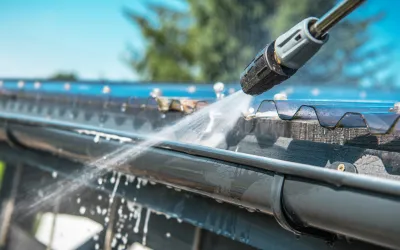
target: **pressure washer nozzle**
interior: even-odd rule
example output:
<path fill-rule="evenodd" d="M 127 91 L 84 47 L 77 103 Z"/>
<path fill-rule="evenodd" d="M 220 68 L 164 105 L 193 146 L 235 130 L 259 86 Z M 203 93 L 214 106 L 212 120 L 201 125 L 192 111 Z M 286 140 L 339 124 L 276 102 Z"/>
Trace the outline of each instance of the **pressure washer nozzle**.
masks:
<path fill-rule="evenodd" d="M 258 95 L 266 91 L 288 79 L 293 75 L 308 61 L 312 58 L 329 39 L 328 31 L 336 24 L 355 9 L 362 4 L 365 0 L 344 0 L 319 19 L 312 17 L 305 19 L 280 36 L 273 42 L 260 51 L 252 61 L 245 69 L 241 75 L 240 80 L 242 89 L 246 94 L 253 95 Z"/>

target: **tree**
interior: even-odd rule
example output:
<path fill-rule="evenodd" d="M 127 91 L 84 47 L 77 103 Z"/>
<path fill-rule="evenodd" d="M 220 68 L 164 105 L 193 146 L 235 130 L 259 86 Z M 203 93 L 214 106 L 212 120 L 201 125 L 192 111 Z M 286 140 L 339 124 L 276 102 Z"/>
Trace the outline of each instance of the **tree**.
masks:
<path fill-rule="evenodd" d="M 49 76 L 49 80 L 62 81 L 77 81 L 78 79 L 77 75 L 75 73 L 59 72 L 57 73 L 56 73 L 50 77 Z"/>
<path fill-rule="evenodd" d="M 180 27 L 179 22 L 187 15 L 182 13 L 172 12 L 162 8 L 156 8 L 154 9 L 161 21 L 161 26 L 156 28 L 151 25 L 150 21 L 145 18 L 137 16 L 127 13 L 127 15 L 141 27 L 142 32 L 148 43 L 147 49 L 138 61 L 137 59 L 130 60 L 130 65 L 138 71 L 144 78 L 148 78 L 152 80 L 158 80 L 189 81 L 194 79 L 191 70 L 191 65 L 193 65 L 194 55 L 191 50 L 187 27 Z"/>
<path fill-rule="evenodd" d="M 251 60 L 254 55 L 268 43 L 303 19 L 310 16 L 321 16 L 335 4 L 336 0 L 251 0 L 186 0 L 190 9 L 185 13 L 159 6 L 149 5 L 159 16 L 158 24 L 146 18 L 134 14 L 128 10 L 124 11 L 131 20 L 138 24 L 148 45 L 143 55 L 131 59 L 130 64 L 138 73 L 151 80 L 187 80 L 210 81 L 238 81 L 240 73 Z M 374 49 L 364 49 L 369 40 L 368 30 L 371 24 L 377 20 L 375 16 L 362 19 L 347 19 L 332 30 L 329 45 L 325 46 L 306 66 L 300 70 L 294 80 L 306 83 L 350 82 L 356 84 L 363 77 L 374 74 L 364 69 L 362 74 L 355 75 L 351 67 L 360 65 L 366 58 L 366 54 L 374 54 Z"/>

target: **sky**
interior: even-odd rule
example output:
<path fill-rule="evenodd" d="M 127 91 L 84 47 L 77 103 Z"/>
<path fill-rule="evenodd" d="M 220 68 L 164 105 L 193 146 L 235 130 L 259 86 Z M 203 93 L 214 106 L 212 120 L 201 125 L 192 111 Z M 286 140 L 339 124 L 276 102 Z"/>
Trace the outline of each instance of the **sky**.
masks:
<path fill-rule="evenodd" d="M 74 72 L 82 79 L 137 80 L 139 76 L 127 66 L 123 59 L 127 54 L 128 47 L 132 47 L 139 51 L 144 49 L 144 44 L 137 27 L 124 16 L 122 12 L 123 8 L 128 8 L 142 14 L 149 14 L 146 8 L 146 2 L 157 2 L 179 8 L 186 8 L 177 0 L 0 0 L 0 78 L 46 78 L 57 72 Z M 367 15 L 383 9 L 387 14 L 384 20 L 374 25 L 372 30 L 377 42 L 392 42 L 395 46 L 394 65 L 400 65 L 400 34 L 398 26 L 400 19 L 397 11 L 400 7 L 400 1 L 394 0 L 368 0 L 364 7 L 358 10 L 358 15 Z M 396 78 L 400 81 L 400 70 Z"/>

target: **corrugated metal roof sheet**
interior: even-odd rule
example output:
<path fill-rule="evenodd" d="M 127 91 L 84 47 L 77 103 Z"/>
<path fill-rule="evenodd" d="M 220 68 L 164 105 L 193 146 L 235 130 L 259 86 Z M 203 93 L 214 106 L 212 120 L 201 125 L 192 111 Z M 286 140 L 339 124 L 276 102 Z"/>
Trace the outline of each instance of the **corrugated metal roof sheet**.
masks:
<path fill-rule="evenodd" d="M 372 134 L 384 134 L 392 132 L 400 132 L 400 111 L 394 108 L 395 102 L 379 102 L 335 101 L 328 100 L 324 101 L 298 100 L 291 100 L 279 101 L 265 100 L 260 105 L 256 113 L 257 117 L 263 117 L 263 114 L 270 114 L 276 112 L 280 119 L 285 120 L 304 119 L 311 120 L 316 119 L 321 126 L 332 129 L 337 127 L 356 128 L 367 127 Z"/>

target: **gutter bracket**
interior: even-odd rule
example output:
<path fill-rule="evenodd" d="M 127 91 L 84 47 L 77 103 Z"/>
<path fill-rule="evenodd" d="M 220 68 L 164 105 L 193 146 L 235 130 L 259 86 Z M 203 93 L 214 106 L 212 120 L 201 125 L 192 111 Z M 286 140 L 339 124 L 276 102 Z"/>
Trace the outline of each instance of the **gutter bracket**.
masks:
<path fill-rule="evenodd" d="M 296 235 L 300 235 L 303 233 L 297 230 L 296 230 L 286 218 L 284 214 L 284 212 L 282 204 L 282 195 L 284 180 L 285 176 L 280 174 L 276 174 L 275 173 L 271 191 L 272 205 L 272 210 L 274 218 L 275 218 L 280 226 Z"/>
<path fill-rule="evenodd" d="M 271 193 L 272 209 L 273 215 L 276 220 L 281 227 L 293 233 L 297 236 L 303 235 L 307 235 L 315 237 L 324 239 L 328 244 L 332 244 L 337 239 L 336 235 L 316 228 L 304 226 L 300 221 L 296 222 L 290 217 L 288 216 L 285 208 L 282 194 L 285 178 L 285 176 L 281 174 L 275 173 L 273 182 L 272 184 Z"/>

